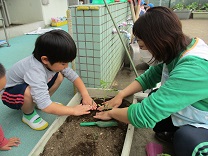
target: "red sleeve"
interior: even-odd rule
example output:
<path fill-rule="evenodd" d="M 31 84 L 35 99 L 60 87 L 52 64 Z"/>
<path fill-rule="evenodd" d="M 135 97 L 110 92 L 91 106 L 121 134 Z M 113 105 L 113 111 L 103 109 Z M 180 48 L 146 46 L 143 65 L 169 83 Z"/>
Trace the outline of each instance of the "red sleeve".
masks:
<path fill-rule="evenodd" d="M 0 147 L 3 147 L 4 146 L 9 142 L 8 139 L 7 140 L 4 136 L 4 133 L 2 127 L 0 125 Z"/>

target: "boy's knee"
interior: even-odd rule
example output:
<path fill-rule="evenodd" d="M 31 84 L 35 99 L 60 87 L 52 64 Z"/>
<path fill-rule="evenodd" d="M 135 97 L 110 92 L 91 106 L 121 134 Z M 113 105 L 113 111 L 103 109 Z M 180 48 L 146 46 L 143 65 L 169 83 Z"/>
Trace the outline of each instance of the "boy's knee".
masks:
<path fill-rule="evenodd" d="M 25 90 L 24 95 L 24 99 L 31 98 L 32 98 L 31 94 L 31 90 L 29 86 L 27 86 L 27 88 Z"/>
<path fill-rule="evenodd" d="M 64 78 L 64 76 L 59 72 L 58 76 L 56 80 L 56 82 L 60 84 L 60 82 L 61 84 Z"/>

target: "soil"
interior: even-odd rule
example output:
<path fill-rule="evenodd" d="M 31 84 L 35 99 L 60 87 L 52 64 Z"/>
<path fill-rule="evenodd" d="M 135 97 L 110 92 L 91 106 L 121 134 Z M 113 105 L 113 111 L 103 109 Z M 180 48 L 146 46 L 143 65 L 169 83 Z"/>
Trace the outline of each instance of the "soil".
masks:
<path fill-rule="evenodd" d="M 79 125 L 81 122 L 86 122 L 99 121 L 93 117 L 97 111 L 91 111 L 91 114 L 76 117 L 74 116 L 69 116 L 58 130 L 58 131 L 54 133 L 47 143 L 43 152 L 39 156 L 120 156 L 122 151 L 123 146 L 128 125 L 124 123 L 118 122 L 118 126 L 114 127 L 109 127 L 103 128 L 95 126 L 83 127 Z M 121 107 L 126 107 L 130 105 L 129 101 L 123 100 Z M 98 103 L 102 103 L 101 99 L 96 99 L 95 101 L 98 105 Z"/>

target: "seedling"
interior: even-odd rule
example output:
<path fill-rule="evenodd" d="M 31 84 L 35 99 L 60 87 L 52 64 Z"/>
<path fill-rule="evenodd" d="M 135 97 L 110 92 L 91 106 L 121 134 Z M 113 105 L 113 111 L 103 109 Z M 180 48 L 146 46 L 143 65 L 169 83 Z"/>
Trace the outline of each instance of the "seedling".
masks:
<path fill-rule="evenodd" d="M 105 82 L 104 80 L 100 80 L 100 85 L 103 90 L 104 90 L 103 100 L 105 103 L 108 94 L 107 93 L 109 92 L 116 91 L 118 90 L 113 89 L 115 90 L 111 89 L 109 89 L 109 87 L 111 83 L 109 82 Z M 100 103 L 102 104 L 96 104 L 100 107 L 103 106 L 104 107 L 103 110 L 104 111 L 112 110 L 112 107 L 107 104 L 109 103 L 104 104 Z"/>
<path fill-rule="evenodd" d="M 101 111 L 105 111 L 112 110 L 112 107 L 108 105 L 108 103 L 104 104 L 97 104 L 99 107 L 104 106 L 103 110 Z"/>

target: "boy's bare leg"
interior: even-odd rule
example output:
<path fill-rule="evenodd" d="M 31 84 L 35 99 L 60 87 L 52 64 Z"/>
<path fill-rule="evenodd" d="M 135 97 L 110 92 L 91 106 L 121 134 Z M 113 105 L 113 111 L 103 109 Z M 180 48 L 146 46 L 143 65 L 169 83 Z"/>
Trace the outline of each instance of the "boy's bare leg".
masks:
<path fill-rule="evenodd" d="M 49 93 L 51 97 L 57 89 L 58 89 L 62 82 L 64 78 L 64 77 L 59 71 L 59 73 L 56 80 L 53 85 L 49 90 Z"/>
<path fill-rule="evenodd" d="M 11 150 L 11 147 L 16 146 L 18 146 L 20 143 L 20 139 L 19 138 L 13 137 L 14 138 L 9 138 L 8 141 L 8 143 L 2 147 L 0 147 L 0 151 L 1 150 L 7 151 L 5 150 Z"/>
<path fill-rule="evenodd" d="M 30 87 L 28 86 L 25 91 L 24 96 L 24 103 L 21 109 L 22 109 L 22 110 L 25 114 L 29 114 L 33 112 L 35 104 L 32 99 L 32 97 L 30 91 Z"/>
<path fill-rule="evenodd" d="M 36 130 L 43 130 L 48 127 L 48 123 L 44 120 L 37 114 L 36 110 L 34 110 L 35 104 L 33 101 L 31 94 L 30 87 L 28 86 L 25 91 L 24 96 L 24 103 L 21 109 L 22 109 L 22 110 L 24 114 L 23 113 L 22 121 L 33 129 Z"/>

